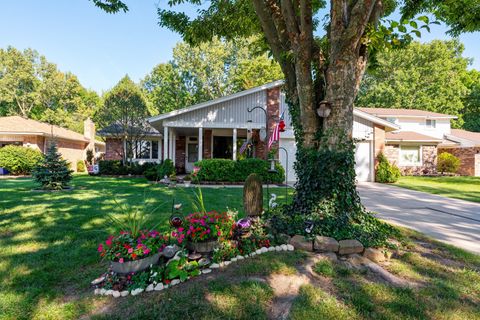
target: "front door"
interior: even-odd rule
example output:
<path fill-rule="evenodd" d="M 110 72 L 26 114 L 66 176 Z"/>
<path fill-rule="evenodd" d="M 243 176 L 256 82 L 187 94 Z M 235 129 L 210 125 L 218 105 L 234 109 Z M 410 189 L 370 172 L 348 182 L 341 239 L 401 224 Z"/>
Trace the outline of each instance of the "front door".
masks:
<path fill-rule="evenodd" d="M 186 172 L 191 172 L 193 171 L 194 163 L 198 161 L 198 138 L 196 137 L 187 137 L 186 140 L 186 155 L 185 159 L 186 163 L 185 166 Z"/>

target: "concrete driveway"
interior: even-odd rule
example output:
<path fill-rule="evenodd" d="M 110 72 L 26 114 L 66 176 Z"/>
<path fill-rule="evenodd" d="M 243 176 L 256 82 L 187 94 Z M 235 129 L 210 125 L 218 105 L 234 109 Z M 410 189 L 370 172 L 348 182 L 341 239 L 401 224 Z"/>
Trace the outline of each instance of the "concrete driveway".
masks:
<path fill-rule="evenodd" d="M 469 202 L 406 189 L 389 185 L 374 183 L 359 183 L 357 187 L 364 205 L 368 210 L 378 212 L 378 217 L 395 224 L 417 230 L 436 239 L 475 253 L 480 254 L 480 203 Z"/>

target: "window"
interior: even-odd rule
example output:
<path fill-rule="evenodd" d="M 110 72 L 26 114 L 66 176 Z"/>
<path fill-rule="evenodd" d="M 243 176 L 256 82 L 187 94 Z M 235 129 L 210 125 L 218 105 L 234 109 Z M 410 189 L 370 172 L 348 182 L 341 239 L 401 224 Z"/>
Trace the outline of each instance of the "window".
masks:
<path fill-rule="evenodd" d="M 152 141 L 152 159 L 157 159 L 160 157 L 158 157 L 159 141 Z"/>
<path fill-rule="evenodd" d="M 131 142 L 127 141 L 126 144 L 127 157 L 131 159 L 142 159 L 146 160 L 153 159 L 158 159 L 159 141 L 155 140 L 145 140 L 133 142 L 134 146 L 132 149 Z"/>
<path fill-rule="evenodd" d="M 233 142 L 232 137 L 213 136 L 213 158 L 233 159 L 232 158 Z"/>
<path fill-rule="evenodd" d="M 420 146 L 401 146 L 400 149 L 400 165 L 407 166 L 414 166 L 421 165 L 421 150 Z"/>
<path fill-rule="evenodd" d="M 428 119 L 426 121 L 426 127 L 430 129 L 432 129 L 436 127 L 436 120 Z"/>
<path fill-rule="evenodd" d="M 198 143 L 194 142 L 196 143 L 188 143 L 187 152 L 188 152 L 187 157 L 187 161 L 190 163 L 196 163 L 194 162 L 198 161 Z M 192 140 L 190 137 L 190 141 Z"/>

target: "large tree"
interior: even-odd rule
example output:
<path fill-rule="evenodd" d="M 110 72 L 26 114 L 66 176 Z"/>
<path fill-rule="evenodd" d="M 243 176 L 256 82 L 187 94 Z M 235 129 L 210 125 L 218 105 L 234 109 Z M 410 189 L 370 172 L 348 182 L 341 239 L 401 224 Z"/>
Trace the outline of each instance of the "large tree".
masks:
<path fill-rule="evenodd" d="M 159 113 L 167 112 L 193 104 L 213 99 L 283 78 L 279 65 L 264 53 L 259 55 L 255 55 L 255 39 L 236 39 L 232 41 L 223 41 L 215 37 L 211 42 L 193 46 L 183 42 L 178 43 L 173 50 L 173 59 L 166 63 L 159 64 L 142 80 L 142 85 L 146 92 L 148 100 Z"/>
<path fill-rule="evenodd" d="M 126 74 L 118 83 L 115 87 L 105 94 L 103 105 L 96 113 L 94 118 L 100 128 L 104 131 L 105 135 L 120 140 L 124 148 L 119 150 L 119 155 L 125 163 L 133 158 L 133 154 L 143 152 L 146 146 L 143 143 L 144 137 L 149 131 L 149 126 L 146 122 L 146 118 L 150 116 L 144 96 L 140 88 Z"/>
<path fill-rule="evenodd" d="M 289 212 L 309 214 L 316 211 L 324 217 L 334 217 L 327 222 L 332 228 L 354 229 L 364 224 L 369 215 L 365 213 L 355 188 L 355 178 L 352 133 L 354 103 L 372 48 L 381 48 L 386 44 L 396 46 L 404 40 L 411 40 L 411 35 L 402 36 L 410 31 L 405 24 L 416 34 L 420 32 L 417 21 L 396 23 L 383 26 L 381 19 L 405 3 L 409 6 L 408 14 L 412 16 L 423 10 L 429 11 L 432 6 L 420 6 L 427 0 L 406 0 L 402 2 L 391 0 L 335 0 L 327 1 L 297 0 L 240 0 L 222 1 L 214 0 L 206 2 L 196 0 L 178 1 L 174 0 L 167 3 L 175 9 L 158 9 L 160 25 L 180 33 L 185 41 L 193 44 L 211 40 L 215 36 L 231 39 L 241 36 L 262 35 L 264 42 L 281 67 L 286 83 L 285 89 L 294 126 L 297 146 L 296 169 L 298 179 L 293 209 Z M 128 10 L 120 0 L 92 0 L 109 11 Z M 177 10 L 176 6 L 186 2 L 198 8 L 196 17 Z M 480 25 L 477 20 L 478 15 L 474 15 L 474 29 L 470 23 L 453 26 L 460 32 L 478 30 Z M 478 11 L 477 0 L 462 0 L 462 10 Z M 322 25 L 327 32 L 320 39 L 314 36 Z M 445 23 L 454 25 L 457 19 L 445 19 Z M 422 21 L 428 24 L 427 17 L 422 17 Z M 445 0 L 439 2 L 446 3 L 453 2 Z M 322 16 L 328 8 L 328 15 Z M 448 8 L 442 7 L 449 14 Z"/>
<path fill-rule="evenodd" d="M 464 46 L 457 40 L 444 41 L 436 40 L 426 44 L 416 42 L 412 43 L 402 50 L 390 50 L 378 54 L 374 66 L 369 69 L 363 82 L 356 102 L 356 106 L 420 109 L 458 116 L 458 120 L 454 121 L 455 127 L 460 127 L 463 123 L 463 116 L 465 100 L 470 93 L 469 86 L 473 85 L 468 69 L 469 59 L 462 57 Z"/>

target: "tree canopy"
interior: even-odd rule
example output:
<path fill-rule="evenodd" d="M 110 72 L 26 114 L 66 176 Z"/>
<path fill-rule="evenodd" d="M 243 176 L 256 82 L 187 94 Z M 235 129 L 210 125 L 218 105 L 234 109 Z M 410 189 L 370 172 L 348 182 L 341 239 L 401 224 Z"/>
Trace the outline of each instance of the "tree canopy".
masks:
<path fill-rule="evenodd" d="M 463 126 L 466 102 L 476 82 L 468 70 L 470 60 L 462 56 L 464 49 L 463 45 L 457 40 L 444 41 L 436 40 L 426 44 L 415 42 L 401 50 L 390 50 L 379 53 L 377 57 L 375 67 L 370 69 L 367 73 L 358 96 L 356 104 L 359 106 L 397 108 L 420 109 L 458 116 L 459 119 L 453 122 L 454 126 L 459 127 Z M 469 105 L 475 102 L 471 100 Z"/>
<path fill-rule="evenodd" d="M 167 63 L 158 64 L 145 78 L 142 82 L 142 86 L 146 92 L 146 96 L 154 109 L 159 113 L 167 112 L 193 104 L 213 99 L 283 78 L 279 65 L 265 54 L 255 55 L 252 48 L 254 44 L 252 39 L 237 39 L 233 41 L 223 41 L 215 37 L 210 43 L 202 43 L 195 47 L 183 42 L 178 43 L 173 50 L 173 59 Z"/>
<path fill-rule="evenodd" d="M 56 65 L 50 62 L 36 51 L 31 49 L 21 51 L 11 47 L 0 49 L 0 116 L 11 115 L 18 115 L 31 118 L 66 127 L 79 132 L 83 130 L 82 120 L 92 116 L 100 101 L 98 95 L 93 91 L 85 89 L 80 83 L 76 76 L 68 72 L 64 73 L 58 70 Z"/>

